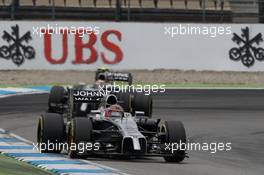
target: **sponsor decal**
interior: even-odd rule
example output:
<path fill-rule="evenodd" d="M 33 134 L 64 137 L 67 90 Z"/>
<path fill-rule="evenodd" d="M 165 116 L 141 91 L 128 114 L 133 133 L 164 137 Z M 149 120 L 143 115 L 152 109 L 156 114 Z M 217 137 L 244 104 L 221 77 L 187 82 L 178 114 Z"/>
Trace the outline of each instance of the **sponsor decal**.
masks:
<path fill-rule="evenodd" d="M 8 31 L 3 31 L 2 39 L 7 42 L 7 45 L 4 45 L 0 47 L 0 57 L 5 59 L 7 60 L 11 59 L 14 64 L 18 66 L 22 65 L 26 59 L 30 60 L 35 58 L 35 49 L 31 46 L 27 44 L 32 40 L 32 39 L 30 31 L 28 31 L 24 34 L 21 36 L 20 37 L 19 26 L 17 25 L 11 27 L 11 33 L 6 32 Z"/>
<path fill-rule="evenodd" d="M 11 60 L 15 65 L 20 66 L 24 63 L 26 59 L 31 60 L 36 57 L 36 51 L 42 56 L 38 59 L 44 59 L 44 61 L 49 63 L 52 65 L 62 65 L 69 61 L 72 65 L 91 64 L 96 63 L 99 59 L 102 60 L 103 64 L 112 65 L 120 63 L 123 59 L 123 52 L 119 44 L 121 43 L 122 39 L 122 34 L 120 31 L 113 29 L 109 29 L 101 32 L 100 35 L 93 32 L 88 33 L 87 31 L 77 30 L 75 34 L 69 33 L 69 30 L 60 30 L 58 34 L 53 34 L 54 31 L 50 31 L 43 29 L 41 37 L 36 35 L 29 30 L 25 30 L 28 32 L 22 33 L 21 30 L 23 26 L 15 25 L 10 26 L 11 30 L 8 28 L 3 31 L 0 35 L 2 39 L 0 47 L 0 58 L 7 60 Z M 34 47 L 31 46 L 30 43 L 33 40 L 38 44 Z M 98 45 L 101 45 L 99 50 Z M 73 45 L 69 44 L 73 42 Z"/>
<path fill-rule="evenodd" d="M 263 38 L 261 33 L 259 33 L 251 39 L 249 32 L 249 27 L 247 27 L 241 29 L 242 33 L 241 36 L 235 33 L 233 35 L 232 41 L 236 43 L 239 46 L 230 49 L 229 54 L 230 59 L 234 61 L 241 61 L 243 65 L 249 68 L 250 67 L 254 65 L 255 61 L 255 60 L 262 61 L 264 60 L 264 49 L 260 47 L 259 46 L 262 41 L 263 43 Z"/>
<path fill-rule="evenodd" d="M 84 41 L 83 36 L 79 30 L 74 36 L 74 48 L 68 48 L 70 40 L 68 39 L 70 35 L 67 30 L 61 30 L 60 32 L 61 38 L 61 42 L 56 43 L 52 43 L 52 36 L 53 38 L 52 32 L 42 31 L 44 38 L 44 56 L 48 62 L 54 65 L 57 64 L 64 64 L 69 56 L 68 57 L 68 53 L 69 49 L 73 49 L 75 56 L 74 60 L 72 60 L 72 64 L 76 65 L 85 64 L 92 64 L 96 62 L 99 58 L 102 59 L 103 63 L 110 65 L 117 64 L 121 62 L 123 58 L 123 53 L 120 47 L 109 38 L 114 37 L 121 42 L 122 38 L 121 32 L 114 30 L 107 30 L 103 32 L 101 36 L 99 36 L 94 33 L 86 33 L 88 37 L 88 41 Z M 105 52 L 97 50 L 97 46 L 98 42 L 106 49 L 114 54 L 114 57 L 110 57 L 106 56 Z M 58 52 L 61 52 L 61 57 L 57 57 L 57 58 L 53 56 L 54 45 L 56 45 L 60 43 L 62 50 Z M 83 54 L 85 50 L 90 52 L 88 57 Z"/>
<path fill-rule="evenodd" d="M 73 101 L 76 102 L 93 102 L 91 101 L 97 102 L 101 100 L 106 94 L 107 96 L 107 92 L 103 90 L 74 90 L 73 93 Z"/>

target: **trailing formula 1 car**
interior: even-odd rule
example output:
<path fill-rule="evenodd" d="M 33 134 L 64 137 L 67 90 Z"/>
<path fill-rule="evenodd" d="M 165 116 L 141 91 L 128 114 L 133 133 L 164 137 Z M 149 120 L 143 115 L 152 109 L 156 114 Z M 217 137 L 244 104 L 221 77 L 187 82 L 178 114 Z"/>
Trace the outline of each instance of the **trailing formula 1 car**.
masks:
<path fill-rule="evenodd" d="M 119 89 L 111 83 L 116 82 L 126 82 L 130 85 L 132 82 L 132 75 L 129 73 L 111 72 L 107 69 L 97 69 L 95 76 L 96 81 L 92 86 L 88 86 L 83 84 L 79 85 L 75 85 L 72 87 L 65 88 L 61 86 L 55 86 L 51 88 L 48 103 L 48 111 L 52 113 L 57 113 L 61 114 L 66 112 L 69 108 L 69 99 L 70 90 L 90 90 L 88 89 L 95 90 L 104 91 L 108 93 L 114 94 L 118 99 L 119 104 L 124 108 L 125 112 L 129 112 L 135 115 L 135 111 L 144 111 L 145 115 L 151 117 L 152 115 L 152 98 L 151 94 L 147 95 L 141 92 L 132 91 L 125 89 Z M 89 103 L 86 111 L 77 111 L 79 116 L 81 115 L 85 115 L 91 111 L 97 109 L 101 101 L 96 101 L 98 102 Z M 81 109 L 77 106 L 76 107 L 77 109 Z"/>
<path fill-rule="evenodd" d="M 53 147 L 53 149 L 47 149 L 50 147 L 42 145 L 68 145 L 66 149 L 68 154 L 72 158 L 86 158 L 90 156 L 126 156 L 133 157 L 156 156 L 164 157 L 165 161 L 170 162 L 182 162 L 186 156 L 185 149 L 176 149 L 172 151 L 169 146 L 172 144 L 177 144 L 186 143 L 186 134 L 183 124 L 179 121 L 162 121 L 159 119 L 152 119 L 144 115 L 144 112 L 136 110 L 135 115 L 125 111 L 118 103 L 117 97 L 113 94 L 103 95 L 97 90 L 75 90 L 71 89 L 68 101 L 71 107 L 67 109 L 67 113 L 60 114 L 56 113 L 45 113 L 39 117 L 37 133 L 37 137 L 38 143 L 42 152 L 48 152 L 59 153 L 66 148 L 62 146 Z M 79 116 L 74 106 L 79 106 L 82 110 L 86 110 L 87 104 L 101 101 L 97 109 L 98 110 L 91 110 L 87 115 Z M 70 146 L 75 145 L 73 148 Z"/>

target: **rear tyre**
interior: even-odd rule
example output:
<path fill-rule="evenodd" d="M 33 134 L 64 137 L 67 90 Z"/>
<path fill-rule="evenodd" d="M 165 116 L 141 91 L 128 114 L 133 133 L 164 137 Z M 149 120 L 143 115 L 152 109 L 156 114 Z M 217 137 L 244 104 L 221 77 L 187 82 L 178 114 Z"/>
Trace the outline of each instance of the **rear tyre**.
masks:
<path fill-rule="evenodd" d="M 64 104 L 65 102 L 65 89 L 61 86 L 53 86 L 50 91 L 49 98 L 48 102 L 49 112 L 58 113 L 60 113 L 61 109 L 60 106 Z"/>
<path fill-rule="evenodd" d="M 136 111 L 143 111 L 145 116 L 148 116 L 150 119 L 152 116 L 152 106 L 153 104 L 152 95 L 146 95 L 143 93 L 134 93 L 133 104 L 132 102 L 133 106 L 133 113 L 134 115 Z"/>
<path fill-rule="evenodd" d="M 92 121 L 89 119 L 87 118 L 77 117 L 73 119 L 72 119 L 71 123 L 69 127 L 68 138 L 68 142 L 69 146 L 72 145 L 76 145 L 76 148 L 78 148 L 78 145 L 80 145 L 80 143 L 84 143 L 84 144 L 88 143 L 92 143 Z M 68 156 L 69 154 L 70 158 L 86 158 L 87 156 L 79 154 L 78 155 L 79 151 L 78 149 L 70 149 L 68 151 Z"/>
<path fill-rule="evenodd" d="M 165 133 L 165 143 L 171 143 L 169 144 L 176 143 L 177 143 L 180 148 L 180 143 L 186 143 L 186 134 L 184 126 L 181 121 L 165 121 L 160 127 L 160 132 Z M 168 162 L 174 162 L 178 163 L 184 160 L 185 156 L 185 149 L 178 149 L 178 150 L 173 152 L 171 156 L 164 156 L 165 161 Z"/>
<path fill-rule="evenodd" d="M 54 153 L 60 153 L 62 149 L 59 145 L 60 143 L 64 143 L 65 139 L 65 128 L 63 118 L 61 115 L 53 113 L 45 113 L 40 116 L 38 120 L 37 133 L 37 141 L 39 145 L 39 148 L 41 152 Z"/>
<path fill-rule="evenodd" d="M 126 92 L 121 92 L 115 95 L 117 96 L 117 97 L 120 102 L 119 104 L 122 106 L 125 112 L 132 112 L 131 102 L 132 104 L 131 98 L 131 94 Z"/>

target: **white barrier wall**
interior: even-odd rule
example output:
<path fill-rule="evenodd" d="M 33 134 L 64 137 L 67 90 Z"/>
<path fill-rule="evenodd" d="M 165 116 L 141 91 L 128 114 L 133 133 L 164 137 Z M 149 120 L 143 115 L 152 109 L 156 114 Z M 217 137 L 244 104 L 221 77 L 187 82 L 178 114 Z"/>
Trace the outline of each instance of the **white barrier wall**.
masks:
<path fill-rule="evenodd" d="M 264 25 L 255 25 L 201 24 L 159 23 L 125 23 L 103 22 L 62 22 L 14 21 L 10 22 L 6 21 L 0 21 L 0 69 L 55 69 L 62 70 L 67 69 L 82 70 L 91 69 L 93 70 L 100 66 L 104 65 L 109 68 L 116 69 L 157 69 L 161 68 L 165 69 L 202 70 L 216 70 L 220 71 L 224 70 L 235 71 L 264 71 L 264 44 L 262 34 L 264 30 Z"/>

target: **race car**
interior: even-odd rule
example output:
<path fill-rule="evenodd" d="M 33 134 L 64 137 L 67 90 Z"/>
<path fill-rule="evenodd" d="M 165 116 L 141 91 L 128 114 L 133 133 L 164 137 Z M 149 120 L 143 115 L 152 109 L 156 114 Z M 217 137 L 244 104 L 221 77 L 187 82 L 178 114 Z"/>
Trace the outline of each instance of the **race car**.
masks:
<path fill-rule="evenodd" d="M 68 102 L 69 98 L 70 90 L 89 90 L 87 89 L 96 90 L 103 90 L 109 93 L 115 94 L 117 96 L 119 103 L 124 109 L 126 112 L 130 112 L 135 115 L 135 111 L 143 111 L 147 116 L 152 117 L 152 103 L 153 105 L 152 95 L 146 95 L 142 92 L 130 91 L 123 90 L 125 91 L 118 91 L 117 87 L 111 84 L 118 81 L 128 82 L 128 84 L 132 84 L 132 75 L 129 73 L 116 72 L 112 72 L 107 69 L 98 69 L 95 74 L 96 80 L 92 86 L 88 86 L 84 84 L 74 85 L 73 87 L 69 87 L 65 88 L 61 86 L 55 86 L 51 88 L 49 96 L 48 105 L 48 111 L 52 113 L 57 113 L 61 114 L 66 112 L 69 108 Z M 85 115 L 91 111 L 97 109 L 99 105 L 99 101 L 97 102 L 89 103 L 88 106 L 87 111 L 76 111 L 80 113 L 77 115 Z M 77 105 L 75 108 L 80 109 Z"/>
<path fill-rule="evenodd" d="M 37 137 L 38 143 L 42 152 L 46 152 L 59 153 L 65 150 L 64 144 L 68 145 L 66 151 L 71 158 L 86 158 L 92 156 L 121 156 L 136 157 L 155 156 L 164 157 L 165 161 L 170 162 L 182 162 L 186 156 L 185 149 L 175 149 L 172 151 L 169 146 L 182 143 L 186 143 L 186 135 L 184 125 L 179 121 L 162 121 L 159 119 L 152 119 L 144 115 L 144 112 L 140 111 L 136 111 L 135 115 L 125 111 L 118 103 L 117 97 L 113 94 L 104 95 L 96 90 L 70 90 L 70 97 L 69 101 L 72 105 L 81 104 L 80 106 L 81 110 L 85 111 L 87 107 L 87 104 L 99 101 L 101 102 L 97 110 L 91 110 L 89 114 L 85 116 L 78 116 L 74 108 L 69 109 L 66 116 L 56 113 L 44 113 L 39 118 L 37 129 Z M 62 146 L 52 147 L 55 149 L 48 149 L 48 144 L 59 145 L 64 145 Z M 88 144 L 90 149 L 81 149 Z M 75 145 L 74 149 L 72 149 L 71 145 Z M 78 146 L 82 144 L 82 148 Z"/>

